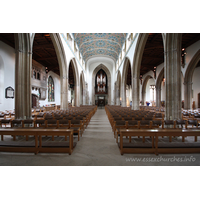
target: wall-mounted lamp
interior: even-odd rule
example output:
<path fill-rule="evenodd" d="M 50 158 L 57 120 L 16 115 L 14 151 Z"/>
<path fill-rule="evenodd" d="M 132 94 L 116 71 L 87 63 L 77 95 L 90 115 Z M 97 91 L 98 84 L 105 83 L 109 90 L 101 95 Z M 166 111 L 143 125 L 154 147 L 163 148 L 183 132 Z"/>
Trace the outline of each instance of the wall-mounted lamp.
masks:
<path fill-rule="evenodd" d="M 186 52 L 185 48 L 182 48 L 181 59 L 181 63 L 183 68 L 185 65 L 185 57 L 187 53 Z"/>
<path fill-rule="evenodd" d="M 140 79 L 141 83 L 142 86 L 142 82 L 143 78 L 142 80 L 142 75 L 140 75 Z"/>

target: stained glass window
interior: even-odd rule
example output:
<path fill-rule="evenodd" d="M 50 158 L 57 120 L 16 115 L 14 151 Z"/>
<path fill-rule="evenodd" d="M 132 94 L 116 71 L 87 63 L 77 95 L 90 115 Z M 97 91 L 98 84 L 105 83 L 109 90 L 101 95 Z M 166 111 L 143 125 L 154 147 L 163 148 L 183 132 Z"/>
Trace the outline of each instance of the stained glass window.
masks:
<path fill-rule="evenodd" d="M 54 100 L 54 82 L 52 77 L 50 76 L 49 75 L 48 84 L 48 100 L 49 102 L 53 102 Z"/>

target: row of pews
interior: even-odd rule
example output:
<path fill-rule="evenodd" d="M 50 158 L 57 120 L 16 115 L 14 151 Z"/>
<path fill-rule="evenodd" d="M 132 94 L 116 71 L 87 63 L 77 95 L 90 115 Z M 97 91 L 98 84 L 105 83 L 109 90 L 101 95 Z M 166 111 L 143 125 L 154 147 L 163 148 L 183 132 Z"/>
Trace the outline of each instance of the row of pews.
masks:
<path fill-rule="evenodd" d="M 164 114 L 162 111 L 158 110 L 149 109 L 131 110 L 127 108 L 115 106 L 106 106 L 105 109 L 110 123 L 117 143 L 119 147 L 121 154 L 128 153 L 154 153 L 157 155 L 160 153 L 200 153 L 200 142 L 197 137 L 200 136 L 200 132 L 199 123 L 197 119 L 191 119 L 169 120 L 164 120 Z"/>
<path fill-rule="evenodd" d="M 22 120 L 13 118 L 4 118 L 4 117 L 0 119 L 0 133 L 1 137 L 0 146 L 0 151 L 25 152 L 33 152 L 36 154 L 39 152 L 54 152 L 67 153 L 71 154 L 76 145 L 76 140 L 79 141 L 83 134 L 85 129 L 89 123 L 91 118 L 95 113 L 98 107 L 94 106 L 85 106 L 83 107 L 72 107 L 66 111 L 62 110 L 58 110 L 45 112 L 39 112 L 38 114 L 34 114 L 32 119 L 26 119 Z"/>

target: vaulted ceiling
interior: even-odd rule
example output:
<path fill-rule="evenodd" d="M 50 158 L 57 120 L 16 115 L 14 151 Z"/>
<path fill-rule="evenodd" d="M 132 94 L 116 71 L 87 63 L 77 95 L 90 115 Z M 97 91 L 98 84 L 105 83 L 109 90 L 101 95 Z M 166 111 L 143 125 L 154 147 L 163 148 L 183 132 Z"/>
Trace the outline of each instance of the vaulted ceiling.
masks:
<path fill-rule="evenodd" d="M 117 61 L 119 55 L 126 38 L 127 34 L 125 33 L 73 33 L 73 36 L 83 57 L 85 61 L 93 56 L 108 56 L 112 58 L 116 61 Z"/>

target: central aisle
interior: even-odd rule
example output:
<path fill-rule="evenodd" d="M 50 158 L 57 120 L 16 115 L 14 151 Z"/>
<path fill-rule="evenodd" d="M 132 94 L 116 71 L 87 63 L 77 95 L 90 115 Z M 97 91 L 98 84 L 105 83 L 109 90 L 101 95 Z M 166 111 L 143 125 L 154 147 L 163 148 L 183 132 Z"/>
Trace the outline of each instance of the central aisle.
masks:
<path fill-rule="evenodd" d="M 78 142 L 76 147 L 73 153 L 72 152 L 73 157 L 76 156 L 80 156 L 78 159 L 82 160 L 76 162 L 80 162 L 80 165 L 116 165 L 120 164 L 119 160 L 118 160 L 121 156 L 117 145 L 114 138 L 113 132 L 106 114 L 105 109 L 97 109 L 97 111 L 93 117 L 92 117 L 87 129 L 85 129 L 83 136 L 79 142 Z M 117 156 L 118 158 L 115 157 Z"/>

